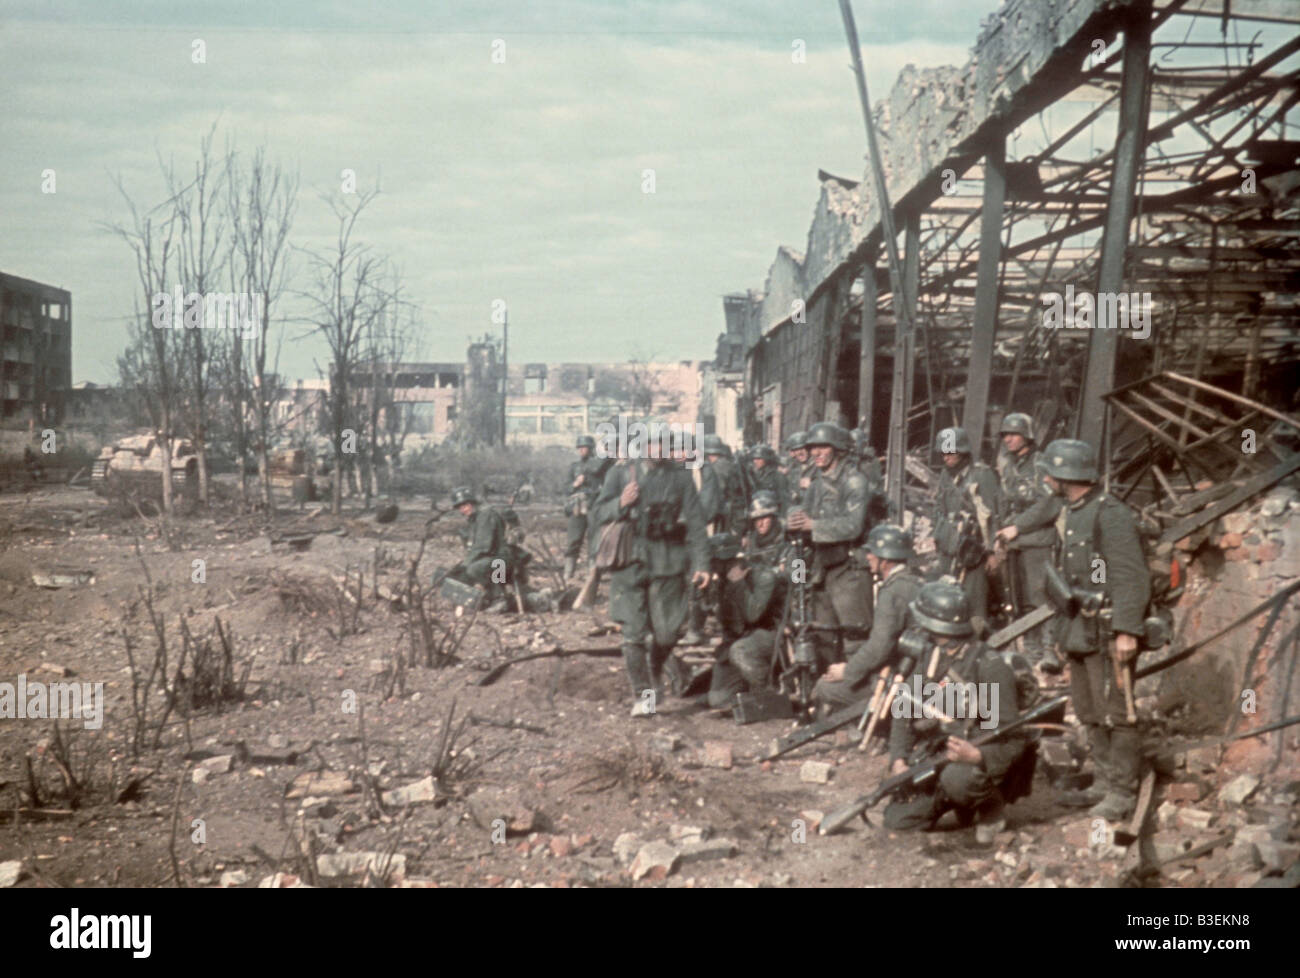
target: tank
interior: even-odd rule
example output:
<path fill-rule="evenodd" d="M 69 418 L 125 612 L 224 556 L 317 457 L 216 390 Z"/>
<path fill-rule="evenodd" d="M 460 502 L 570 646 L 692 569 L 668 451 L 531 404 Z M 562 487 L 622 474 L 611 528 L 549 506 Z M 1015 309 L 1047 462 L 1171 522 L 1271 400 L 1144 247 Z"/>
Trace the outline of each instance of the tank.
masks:
<path fill-rule="evenodd" d="M 161 501 L 162 454 L 154 434 L 141 434 L 121 439 L 104 447 L 92 465 L 91 479 L 93 489 L 98 495 L 107 496 L 130 493 Z M 171 474 L 173 493 L 177 498 L 196 496 L 198 491 L 197 458 L 192 443 L 186 439 L 174 439 L 172 443 Z"/>

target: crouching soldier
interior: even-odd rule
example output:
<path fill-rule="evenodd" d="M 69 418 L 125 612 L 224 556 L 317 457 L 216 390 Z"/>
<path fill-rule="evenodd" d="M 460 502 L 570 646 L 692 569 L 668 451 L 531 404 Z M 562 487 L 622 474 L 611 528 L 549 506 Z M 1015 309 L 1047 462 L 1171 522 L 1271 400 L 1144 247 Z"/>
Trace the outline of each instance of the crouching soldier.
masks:
<path fill-rule="evenodd" d="M 946 579 L 924 584 L 911 605 L 912 616 L 932 648 L 909 682 L 895 689 L 890 737 L 891 774 L 897 774 L 941 750 L 951 763 L 909 797 L 895 800 L 884 811 L 884 826 L 897 830 L 932 828 L 945 811 L 955 810 L 961 825 L 977 818 L 977 841 L 987 846 L 1005 826 L 1004 805 L 1028 793 L 1036 757 L 1035 746 L 1027 732 L 1016 731 L 978 748 L 970 742 L 981 733 L 1011 723 L 1020 717 L 1016 676 L 1009 665 L 974 636 L 968 600 L 961 587 Z M 922 701 L 916 701 L 917 690 L 921 690 Z"/>
<path fill-rule="evenodd" d="M 599 523 L 625 524 L 610 532 L 632 535 L 625 560 L 610 569 L 610 616 L 622 625 L 622 649 L 633 698 L 632 716 L 650 715 L 664 693 L 662 675 L 686 617 L 688 573 L 693 586 L 703 589 L 710 583 L 709 560 L 705 521 L 691 473 L 668 459 L 657 457 L 662 447 L 653 441 L 649 444 L 651 458 L 620 463 L 609 470 L 594 511 Z"/>
<path fill-rule="evenodd" d="M 778 500 L 771 492 L 763 491 L 756 494 L 750 509 L 750 533 L 745 539 L 744 561 L 736 561 L 738 543 L 732 535 L 714 536 L 715 559 L 727 555 L 728 565 L 723 573 L 719 613 L 726 642 L 714 665 L 708 699 L 710 708 L 723 708 L 731 705 L 737 693 L 771 689 L 775 646 L 785 598 L 785 580 L 779 569 L 785 545 L 783 531 L 777 518 Z"/>
<path fill-rule="evenodd" d="M 868 565 L 877 583 L 877 594 L 873 625 L 869 638 L 850 655 L 847 662 L 832 664 L 813 689 L 813 697 L 818 703 L 831 711 L 850 705 L 865 696 L 871 674 L 894 660 L 897 640 L 908 624 L 908 608 L 922 586 L 922 579 L 908 568 L 908 562 L 915 559 L 911 538 L 903 528 L 887 523 L 874 526 L 868 535 L 866 547 Z"/>
<path fill-rule="evenodd" d="M 565 582 L 573 578 L 584 545 L 594 535 L 589 532 L 588 513 L 601 490 L 605 474 L 611 463 L 612 459 L 595 457 L 595 441 L 591 435 L 577 437 L 576 448 L 579 458 L 570 465 L 569 474 L 570 489 L 565 508 L 565 514 L 568 520 L 563 575 Z"/>
<path fill-rule="evenodd" d="M 482 588 L 485 594 L 486 612 L 499 612 L 507 609 L 505 586 L 509 578 L 511 553 L 505 520 L 496 509 L 481 504 L 471 489 L 463 486 L 452 490 L 452 504 L 467 520 L 464 535 L 467 549 L 463 561 L 445 576 Z"/>
<path fill-rule="evenodd" d="M 941 572 L 959 579 L 971 605 L 972 620 L 976 631 L 982 635 L 988 631 L 988 582 L 986 564 L 1002 509 L 1001 491 L 997 475 L 986 466 L 973 460 L 971 440 L 963 428 L 945 428 L 936 435 L 936 448 L 943 458 L 943 468 L 936 478 L 933 520 L 935 548 L 945 563 Z"/>

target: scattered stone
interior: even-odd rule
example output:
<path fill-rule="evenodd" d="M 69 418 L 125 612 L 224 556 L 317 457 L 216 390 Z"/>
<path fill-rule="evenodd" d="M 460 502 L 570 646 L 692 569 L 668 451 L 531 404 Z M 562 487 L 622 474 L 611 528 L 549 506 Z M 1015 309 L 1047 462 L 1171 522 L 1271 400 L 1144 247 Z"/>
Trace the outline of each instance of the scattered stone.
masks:
<path fill-rule="evenodd" d="M 21 860 L 12 860 L 10 861 L 0 862 L 0 888 L 6 888 L 14 886 L 22 877 L 23 867 Z"/>
<path fill-rule="evenodd" d="M 222 873 L 219 880 L 219 885 L 224 888 L 240 886 L 248 882 L 248 875 L 243 869 L 237 869 L 233 870 L 228 870 Z"/>
<path fill-rule="evenodd" d="M 1163 864 L 1182 855 L 1189 850 L 1191 843 L 1174 833 L 1162 831 L 1157 833 L 1152 837 L 1151 841 L 1157 863 Z"/>
<path fill-rule="evenodd" d="M 701 759 L 702 766 L 730 769 L 733 763 L 732 745 L 728 742 L 716 741 L 704 741 Z"/>
<path fill-rule="evenodd" d="M 1203 796 L 1203 787 L 1199 782 L 1191 781 L 1178 781 L 1169 785 L 1167 796 L 1169 802 L 1194 804 Z"/>
<path fill-rule="evenodd" d="M 1212 772 L 1217 769 L 1219 762 L 1219 747 L 1203 747 L 1190 750 L 1186 752 L 1186 762 L 1188 770 L 1194 772 Z"/>
<path fill-rule="evenodd" d="M 1061 740 L 1053 739 L 1045 739 L 1040 743 L 1039 756 L 1044 764 L 1046 773 L 1050 783 L 1057 784 L 1063 776 L 1074 771 L 1075 767 L 1074 760 L 1067 744 Z"/>
<path fill-rule="evenodd" d="M 485 830 L 492 829 L 495 819 L 504 819 L 508 835 L 526 835 L 538 828 L 538 813 L 530 806 L 524 803 L 515 791 L 485 787 L 477 790 L 469 797 L 468 802 L 474 821 Z"/>
<path fill-rule="evenodd" d="M 421 780 L 397 789 L 382 792 L 381 797 L 384 805 L 401 806 L 433 802 L 437 799 L 437 790 L 433 777 L 429 776 Z"/>
<path fill-rule="evenodd" d="M 1240 535 L 1245 534 L 1251 527 L 1251 513 L 1247 510 L 1237 510 L 1226 514 L 1222 518 L 1222 522 L 1225 532 Z"/>
<path fill-rule="evenodd" d="M 793 878 L 791 874 L 778 871 L 772 874 L 772 881 L 774 886 L 781 887 L 787 887 L 793 884 Z"/>
<path fill-rule="evenodd" d="M 809 760 L 804 762 L 800 769 L 799 775 L 801 782 L 817 784 L 827 784 L 831 779 L 832 765 L 828 763 Z"/>
<path fill-rule="evenodd" d="M 730 858 L 735 855 L 738 850 L 737 844 L 731 839 L 720 838 L 712 840 L 689 842 L 685 843 L 680 852 L 680 860 L 682 865 L 698 862 Z"/>
<path fill-rule="evenodd" d="M 196 766 L 195 771 L 201 770 L 205 771 L 207 775 L 222 774 L 230 771 L 233 760 L 233 755 L 221 755 L 209 758 L 199 762 Z"/>
<path fill-rule="evenodd" d="M 46 672 L 61 677 L 70 677 L 75 675 L 73 670 L 64 666 L 50 662 L 43 662 L 37 669 L 38 672 Z"/>
<path fill-rule="evenodd" d="M 1158 808 L 1156 814 L 1158 828 L 1163 829 L 1167 829 L 1175 826 L 1179 808 L 1170 801 L 1165 801 Z"/>
<path fill-rule="evenodd" d="M 258 888 L 312 888 L 307 884 L 303 883 L 299 877 L 295 875 L 281 872 L 277 872 L 273 875 L 264 878 L 258 883 Z"/>
<path fill-rule="evenodd" d="M 669 838 L 673 843 L 682 844 L 701 842 L 708 838 L 710 830 L 706 827 L 672 824 L 669 829 Z"/>
<path fill-rule="evenodd" d="M 1182 808 L 1178 813 L 1176 821 L 1179 828 L 1185 830 L 1202 831 L 1206 830 L 1214 819 L 1213 813 L 1204 810 L 1191 808 Z"/>
<path fill-rule="evenodd" d="M 634 881 L 648 878 L 656 881 L 665 879 L 677 869 L 682 856 L 677 849 L 665 842 L 655 841 L 644 845 L 638 852 L 629 869 L 629 873 Z"/>
<path fill-rule="evenodd" d="M 1281 842 L 1269 839 L 1255 844 L 1259 859 L 1265 871 L 1272 873 L 1283 873 L 1300 859 L 1300 844 Z"/>
<path fill-rule="evenodd" d="M 549 844 L 549 848 L 553 856 L 558 859 L 567 857 L 573 850 L 573 842 L 566 836 L 557 835 L 551 837 Z"/>
<path fill-rule="evenodd" d="M 626 832 L 621 834 L 614 840 L 613 847 L 615 856 L 621 865 L 628 866 L 645 843 L 638 834 Z"/>
<path fill-rule="evenodd" d="M 208 770 L 197 766 L 191 773 L 192 782 L 199 785 L 206 783 L 210 775 Z"/>
<path fill-rule="evenodd" d="M 1018 860 L 1014 854 L 1007 852 L 998 852 L 994 858 L 996 862 L 1013 869 L 1018 865 Z"/>
<path fill-rule="evenodd" d="M 675 734 L 664 732 L 659 732 L 652 735 L 650 742 L 652 748 L 663 752 L 670 753 L 674 752 L 682 747 L 682 741 L 681 737 Z"/>
<path fill-rule="evenodd" d="M 268 737 L 268 746 L 273 749 L 279 750 L 287 748 L 289 744 L 289 739 L 285 736 L 281 734 L 273 734 Z"/>
<path fill-rule="evenodd" d="M 1255 775 L 1248 773 L 1243 773 L 1235 778 L 1221 789 L 1218 796 L 1221 803 L 1233 805 L 1239 805 L 1244 803 L 1256 789 L 1259 785 L 1260 779 Z"/>
<path fill-rule="evenodd" d="M 1282 487 L 1272 491 L 1263 501 L 1260 507 L 1260 515 L 1269 518 L 1275 518 L 1282 515 L 1297 498 L 1296 489 Z"/>
<path fill-rule="evenodd" d="M 1226 533 L 1220 538 L 1219 545 L 1220 549 L 1226 550 L 1235 549 L 1241 547 L 1243 542 L 1242 533 Z"/>
<path fill-rule="evenodd" d="M 345 852 L 330 854 L 322 854 L 317 857 L 317 872 L 323 877 L 358 876 L 368 871 L 374 876 L 380 876 L 387 869 L 391 879 L 402 878 L 405 874 L 406 857 L 401 854 L 393 854 L 390 859 L 387 853 L 372 852 Z"/>
<path fill-rule="evenodd" d="M 351 793 L 356 790 L 354 783 L 341 773 L 328 771 L 307 772 L 295 777 L 291 783 L 286 798 L 293 799 L 311 796 L 337 796 Z"/>
<path fill-rule="evenodd" d="M 1092 834 L 1092 825 L 1090 819 L 1081 819 L 1066 824 L 1061 831 L 1067 845 L 1076 849 L 1085 849 L 1090 845 Z"/>
<path fill-rule="evenodd" d="M 815 810 L 802 810 L 798 815 L 805 820 L 808 832 L 815 832 L 826 815 L 821 811 Z"/>

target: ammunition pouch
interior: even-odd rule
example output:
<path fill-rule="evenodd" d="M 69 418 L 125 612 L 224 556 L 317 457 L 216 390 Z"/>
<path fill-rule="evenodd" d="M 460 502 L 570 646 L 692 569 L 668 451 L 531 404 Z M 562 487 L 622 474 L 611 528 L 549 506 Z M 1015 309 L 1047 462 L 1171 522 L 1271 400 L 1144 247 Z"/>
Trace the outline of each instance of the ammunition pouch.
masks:
<path fill-rule="evenodd" d="M 678 504 L 657 502 L 648 504 L 645 511 L 645 536 L 647 540 L 684 543 L 686 539 L 686 525 L 679 521 Z"/>
<path fill-rule="evenodd" d="M 579 492 L 571 493 L 567 498 L 564 511 L 566 516 L 571 517 L 587 515 L 589 510 L 589 498 L 585 493 Z"/>
<path fill-rule="evenodd" d="M 1045 593 L 1050 604 L 1059 612 L 1067 617 L 1072 616 L 1076 613 L 1077 609 L 1073 603 L 1074 598 L 1072 589 L 1054 562 L 1048 562 L 1045 571 Z"/>
<path fill-rule="evenodd" d="M 925 661 L 933 647 L 934 643 L 930 636 L 923 630 L 917 627 L 909 627 L 904 630 L 896 641 L 895 648 L 899 661 L 908 660 L 917 663 Z"/>
<path fill-rule="evenodd" d="M 1149 614 L 1144 621 L 1144 630 L 1140 643 L 1140 648 L 1145 651 L 1151 651 L 1158 650 L 1169 644 L 1172 639 L 1173 627 L 1172 612 L 1165 608 L 1160 608 L 1153 614 Z"/>
<path fill-rule="evenodd" d="M 973 514 L 964 511 L 954 516 L 942 518 L 934 532 L 935 546 L 941 554 L 952 558 L 954 572 L 964 568 L 969 569 L 979 566 L 984 559 L 986 550 L 977 519 Z"/>

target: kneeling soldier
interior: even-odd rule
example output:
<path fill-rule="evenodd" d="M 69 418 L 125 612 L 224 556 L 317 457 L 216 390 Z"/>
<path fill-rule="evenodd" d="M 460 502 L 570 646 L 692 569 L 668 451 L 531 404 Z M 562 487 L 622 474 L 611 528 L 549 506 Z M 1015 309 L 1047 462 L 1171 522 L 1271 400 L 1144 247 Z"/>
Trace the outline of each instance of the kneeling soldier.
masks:
<path fill-rule="evenodd" d="M 471 488 L 462 486 L 452 490 L 452 504 L 467 520 L 464 536 L 467 548 L 463 562 L 446 576 L 484 589 L 488 612 L 503 611 L 508 607 L 504 587 L 509 575 L 511 555 L 504 518 L 497 510 L 489 506 L 481 506 Z"/>
<path fill-rule="evenodd" d="M 955 809 L 962 824 L 978 816 L 977 840 L 987 846 L 1004 826 L 1004 804 L 1028 793 L 1035 760 L 1035 747 L 1026 732 L 1016 731 L 999 740 L 976 748 L 970 741 L 982 727 L 990 729 L 1015 721 L 1020 714 L 1015 673 L 1003 659 L 974 637 L 968 600 L 961 587 L 945 579 L 923 585 L 909 610 L 933 650 L 908 683 L 896 690 L 890 738 L 891 773 L 900 773 L 919 760 L 917 748 L 927 757 L 942 749 L 950 761 L 930 783 L 908 799 L 893 802 L 884 811 L 884 826 L 899 830 L 932 827 L 945 812 Z M 942 696 L 932 695 L 951 682 L 962 695 Z M 951 717 L 935 710 L 936 700 L 953 711 Z M 915 690 L 924 689 L 925 703 L 915 701 Z"/>
<path fill-rule="evenodd" d="M 751 532 L 745 539 L 745 562 L 734 561 L 739 549 L 732 535 L 714 536 L 715 558 L 731 561 L 723 573 L 719 615 L 727 641 L 714 665 L 708 697 L 709 707 L 722 708 L 730 705 L 736 694 L 770 688 L 774 662 L 774 650 L 784 602 L 785 582 L 778 570 L 785 544 L 777 515 L 778 501 L 770 492 L 762 491 L 756 495 L 750 509 Z"/>
<path fill-rule="evenodd" d="M 814 699 L 833 710 L 856 702 L 863 696 L 871 674 L 894 659 L 897 640 L 907 626 L 908 607 L 922 586 L 922 579 L 908 568 L 908 561 L 915 559 L 911 538 L 903 528 L 888 523 L 871 528 L 866 545 L 867 562 L 878 586 L 873 624 L 869 638 L 853 652 L 845 663 L 832 664 L 813 690 Z"/>

